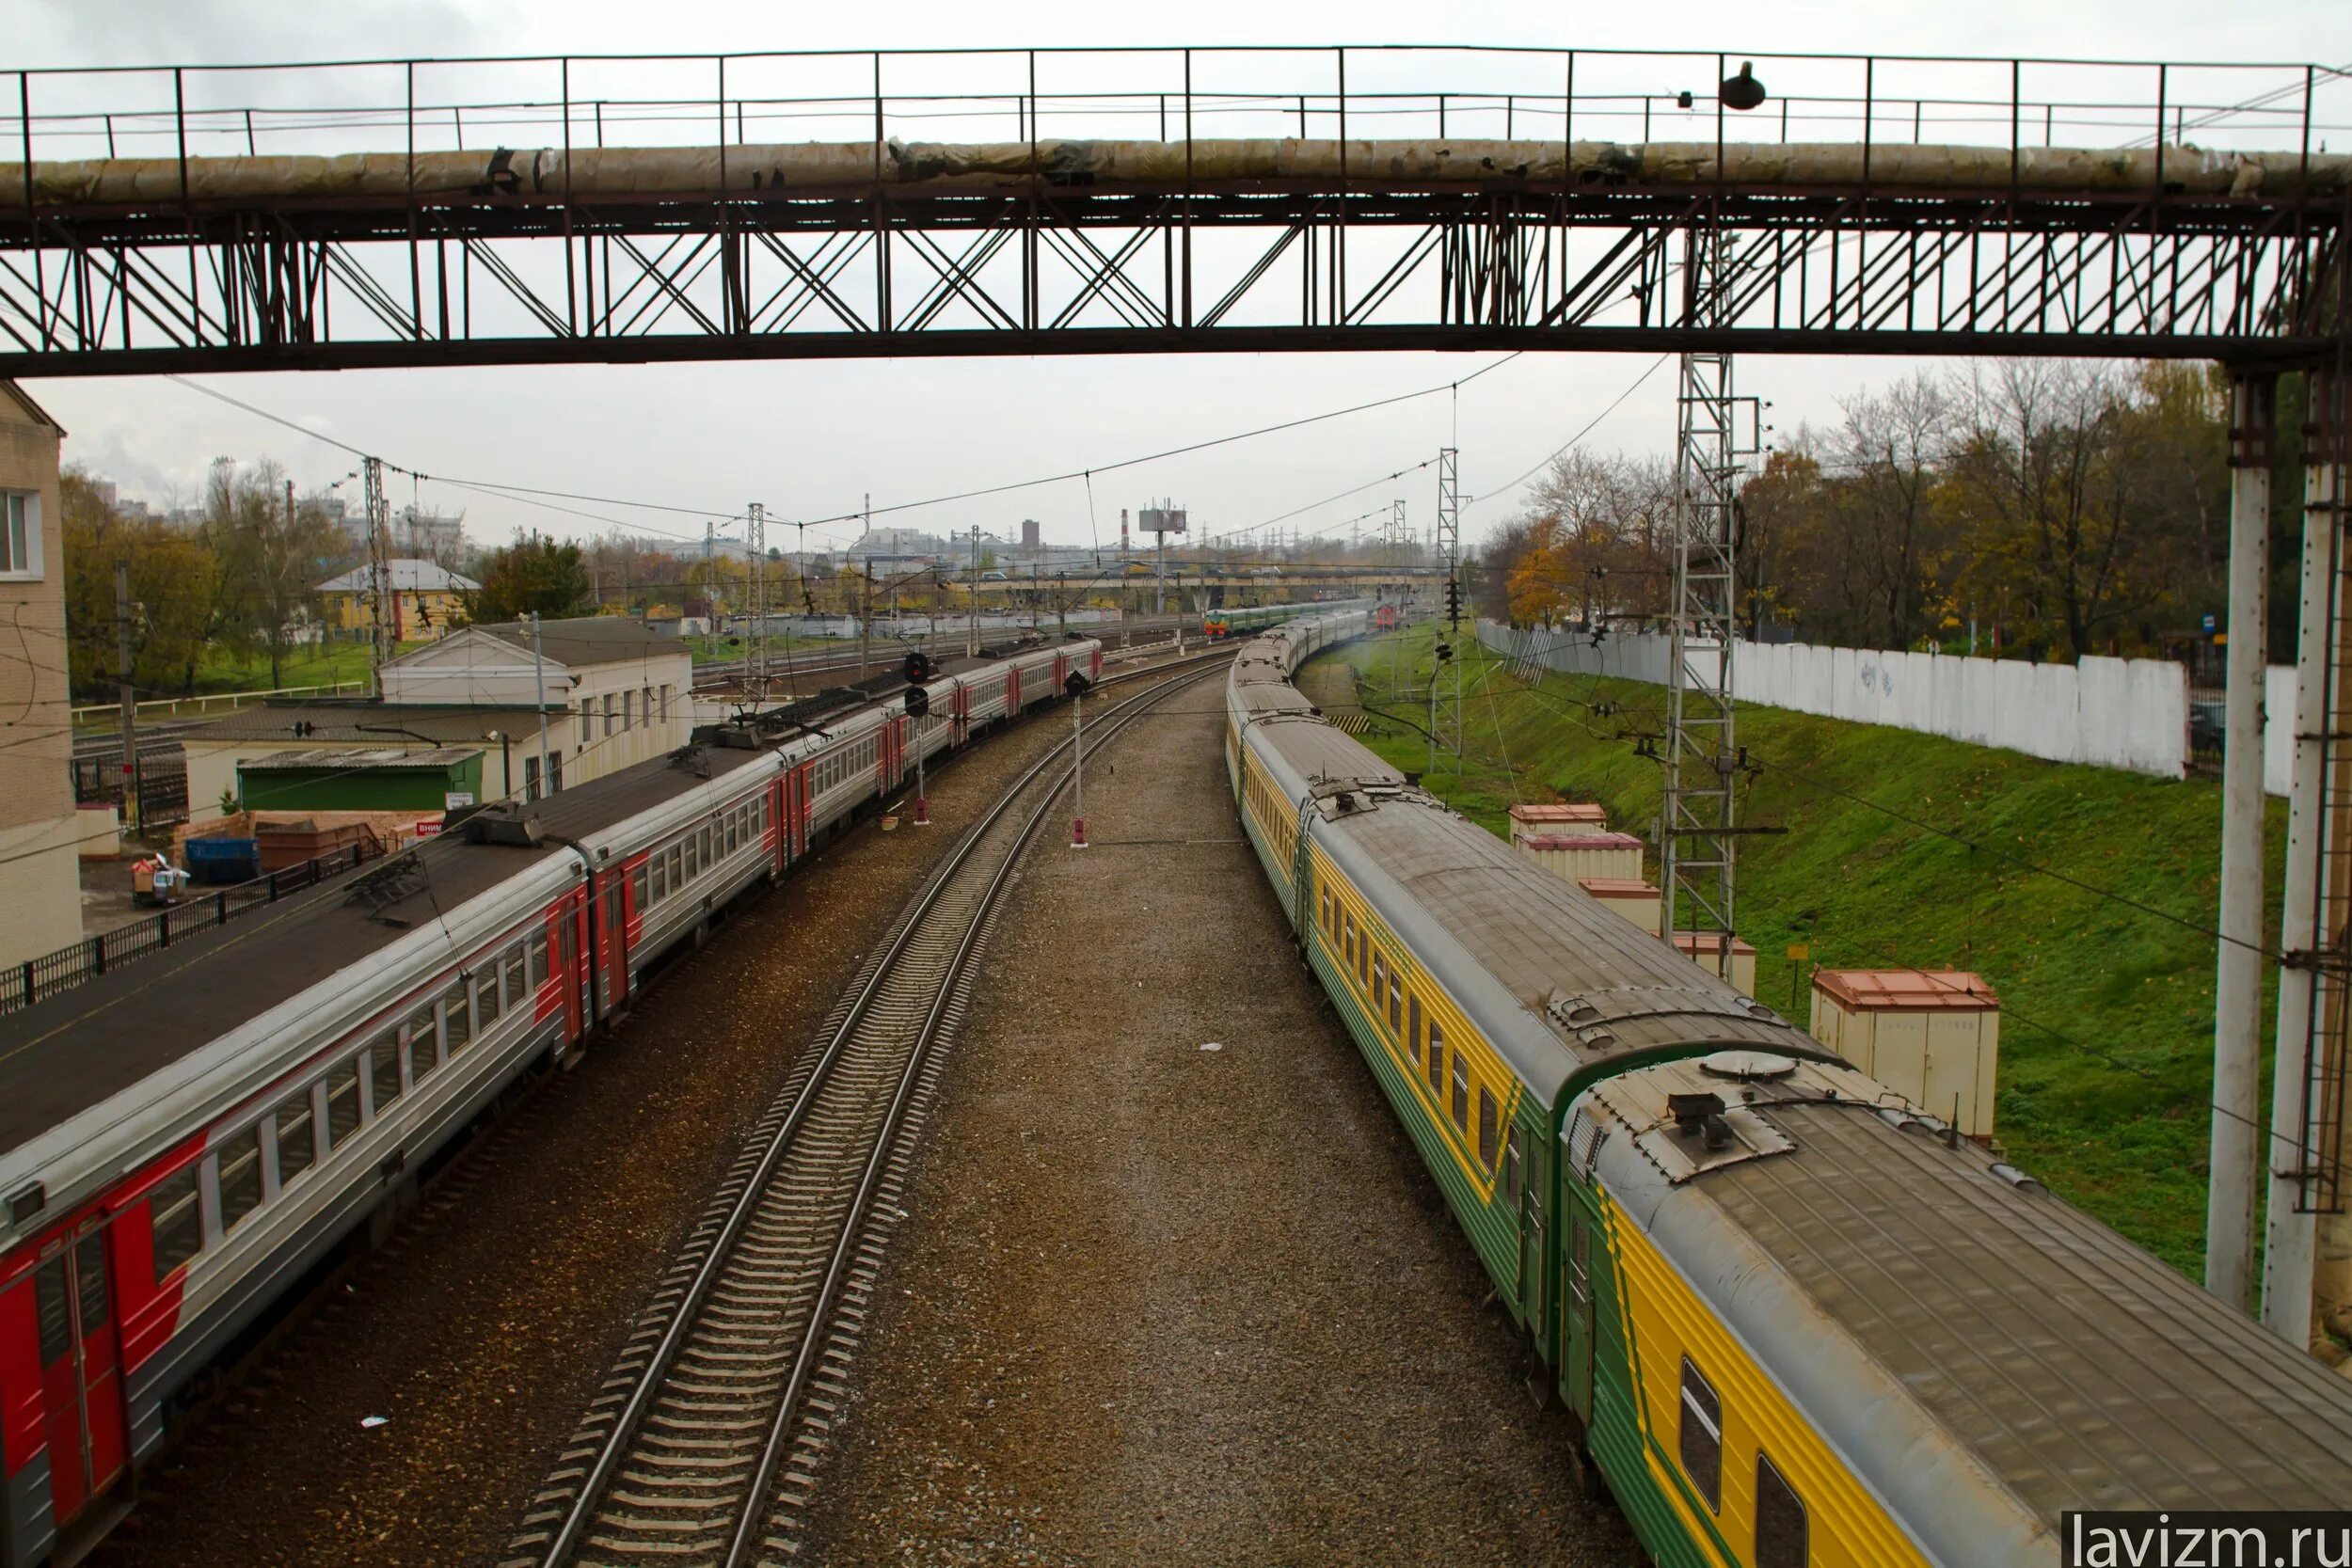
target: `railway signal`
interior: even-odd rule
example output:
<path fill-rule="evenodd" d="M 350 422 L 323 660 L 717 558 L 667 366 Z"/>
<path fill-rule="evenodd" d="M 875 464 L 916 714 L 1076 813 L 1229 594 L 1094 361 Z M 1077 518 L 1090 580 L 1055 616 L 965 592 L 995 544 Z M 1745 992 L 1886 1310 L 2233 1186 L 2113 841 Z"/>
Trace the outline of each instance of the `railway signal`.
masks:
<path fill-rule="evenodd" d="M 1083 697 L 1092 683 L 1084 673 L 1073 670 L 1064 678 L 1065 689 L 1071 697 L 1073 719 L 1073 826 L 1071 848 L 1081 849 L 1089 847 L 1086 835 L 1083 801 Z"/>

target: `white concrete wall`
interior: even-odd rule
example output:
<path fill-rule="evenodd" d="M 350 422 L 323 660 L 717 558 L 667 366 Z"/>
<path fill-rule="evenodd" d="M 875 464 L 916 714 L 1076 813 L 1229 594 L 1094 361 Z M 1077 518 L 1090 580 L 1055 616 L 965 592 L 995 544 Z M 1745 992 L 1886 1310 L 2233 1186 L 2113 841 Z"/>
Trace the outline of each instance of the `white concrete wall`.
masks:
<path fill-rule="evenodd" d="M 1742 701 L 2010 749 L 2055 761 L 2118 768 L 2171 779 L 2185 776 L 2187 756 L 2188 689 L 2185 669 L 2172 661 L 2087 657 L 2075 666 L 1808 645 L 1742 643 L 1735 666 L 1735 695 Z M 1577 633 L 1517 630 L 1481 622 L 1482 643 L 1503 656 L 1565 673 L 1606 674 L 1664 685 L 1668 675 L 1671 641 L 1661 634 L 1610 635 L 1597 649 Z M 2265 769 L 2275 792 L 2284 793 L 2283 760 Z M 2273 742 L 2288 725 L 2273 725 Z"/>

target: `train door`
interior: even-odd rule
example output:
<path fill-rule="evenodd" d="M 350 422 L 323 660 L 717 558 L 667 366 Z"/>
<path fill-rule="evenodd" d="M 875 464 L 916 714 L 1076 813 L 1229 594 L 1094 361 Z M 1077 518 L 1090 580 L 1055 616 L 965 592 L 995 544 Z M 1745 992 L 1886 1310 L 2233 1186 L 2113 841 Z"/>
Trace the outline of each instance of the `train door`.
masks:
<path fill-rule="evenodd" d="M 1545 1314 L 1545 1216 L 1540 1195 L 1551 1189 L 1535 1169 L 1528 1169 L 1521 1180 L 1519 1198 L 1519 1241 L 1518 1292 L 1523 1323 L 1539 1344 L 1547 1343 L 1540 1335 Z"/>
<path fill-rule="evenodd" d="M 121 1472 L 125 1455 L 125 1423 L 119 1341 L 111 1309 L 104 1231 L 93 1221 L 74 1239 L 37 1267 L 35 1284 L 54 1515 L 60 1527 L 72 1519 Z"/>
<path fill-rule="evenodd" d="M 1561 1386 L 1573 1411 L 1589 1422 L 1593 1407 L 1594 1301 L 1593 1255 L 1594 1218 L 1571 1195 L 1565 1202 L 1567 1227 L 1563 1249 L 1564 1287 Z"/>
<path fill-rule="evenodd" d="M 626 869 L 608 872 L 600 895 L 600 950 L 596 967 L 599 995 L 598 1017 L 609 1017 L 625 1000 L 628 994 Z"/>

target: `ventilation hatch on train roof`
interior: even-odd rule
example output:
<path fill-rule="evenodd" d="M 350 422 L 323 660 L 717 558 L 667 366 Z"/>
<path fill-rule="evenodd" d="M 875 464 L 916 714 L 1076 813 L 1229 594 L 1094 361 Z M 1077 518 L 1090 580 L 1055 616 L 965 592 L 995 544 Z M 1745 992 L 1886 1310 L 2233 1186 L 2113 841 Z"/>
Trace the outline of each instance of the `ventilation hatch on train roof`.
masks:
<path fill-rule="evenodd" d="M 1597 1085 L 1592 1093 L 1629 1132 L 1634 1148 L 1673 1184 L 1678 1185 L 1702 1173 L 1743 1162 L 1795 1152 L 1796 1141 L 1747 1101 L 1744 1093 L 1721 1077 L 1709 1075 L 1701 1062 L 1683 1062 L 1632 1073 Z"/>

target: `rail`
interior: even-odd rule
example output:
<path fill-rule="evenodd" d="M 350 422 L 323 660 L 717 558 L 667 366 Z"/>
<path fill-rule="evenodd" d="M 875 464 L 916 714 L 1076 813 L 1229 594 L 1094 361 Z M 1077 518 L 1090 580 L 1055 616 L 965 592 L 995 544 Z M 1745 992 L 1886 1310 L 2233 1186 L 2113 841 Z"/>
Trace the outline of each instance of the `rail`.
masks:
<path fill-rule="evenodd" d="M 311 887 L 384 852 L 363 840 L 163 911 L 155 915 L 82 940 L 50 954 L 0 969 L 0 1014 L 16 1011 L 104 974 L 126 962 L 167 948 L 199 932 L 222 926 L 248 911 L 277 902 L 282 895 Z"/>
<path fill-rule="evenodd" d="M 818 1365 L 834 1344 L 830 1317 L 848 1277 L 872 1248 L 867 1225 L 903 1144 L 944 1025 L 964 1007 L 972 955 L 1018 860 L 1075 770 L 1061 764 L 1074 742 L 1065 739 L 1024 771 L 930 880 L 864 972 L 815 1053 L 806 1053 L 755 1132 L 623 1355 L 623 1363 L 541 1498 L 564 1501 L 531 1519 L 507 1562 L 559 1568 L 594 1549 L 596 1560 L 721 1560 L 732 1568 L 755 1560 L 769 1542 L 772 1491 Z M 1222 655 L 1207 655 L 1105 679 L 1104 685 L 1183 669 L 1098 719 L 1088 738 L 1100 745 L 1163 697 L 1212 675 Z M 1009 835 L 998 831 L 1042 779 L 1043 792 Z M 673 1407 L 664 1396 L 690 1367 L 692 1384 Z"/>

